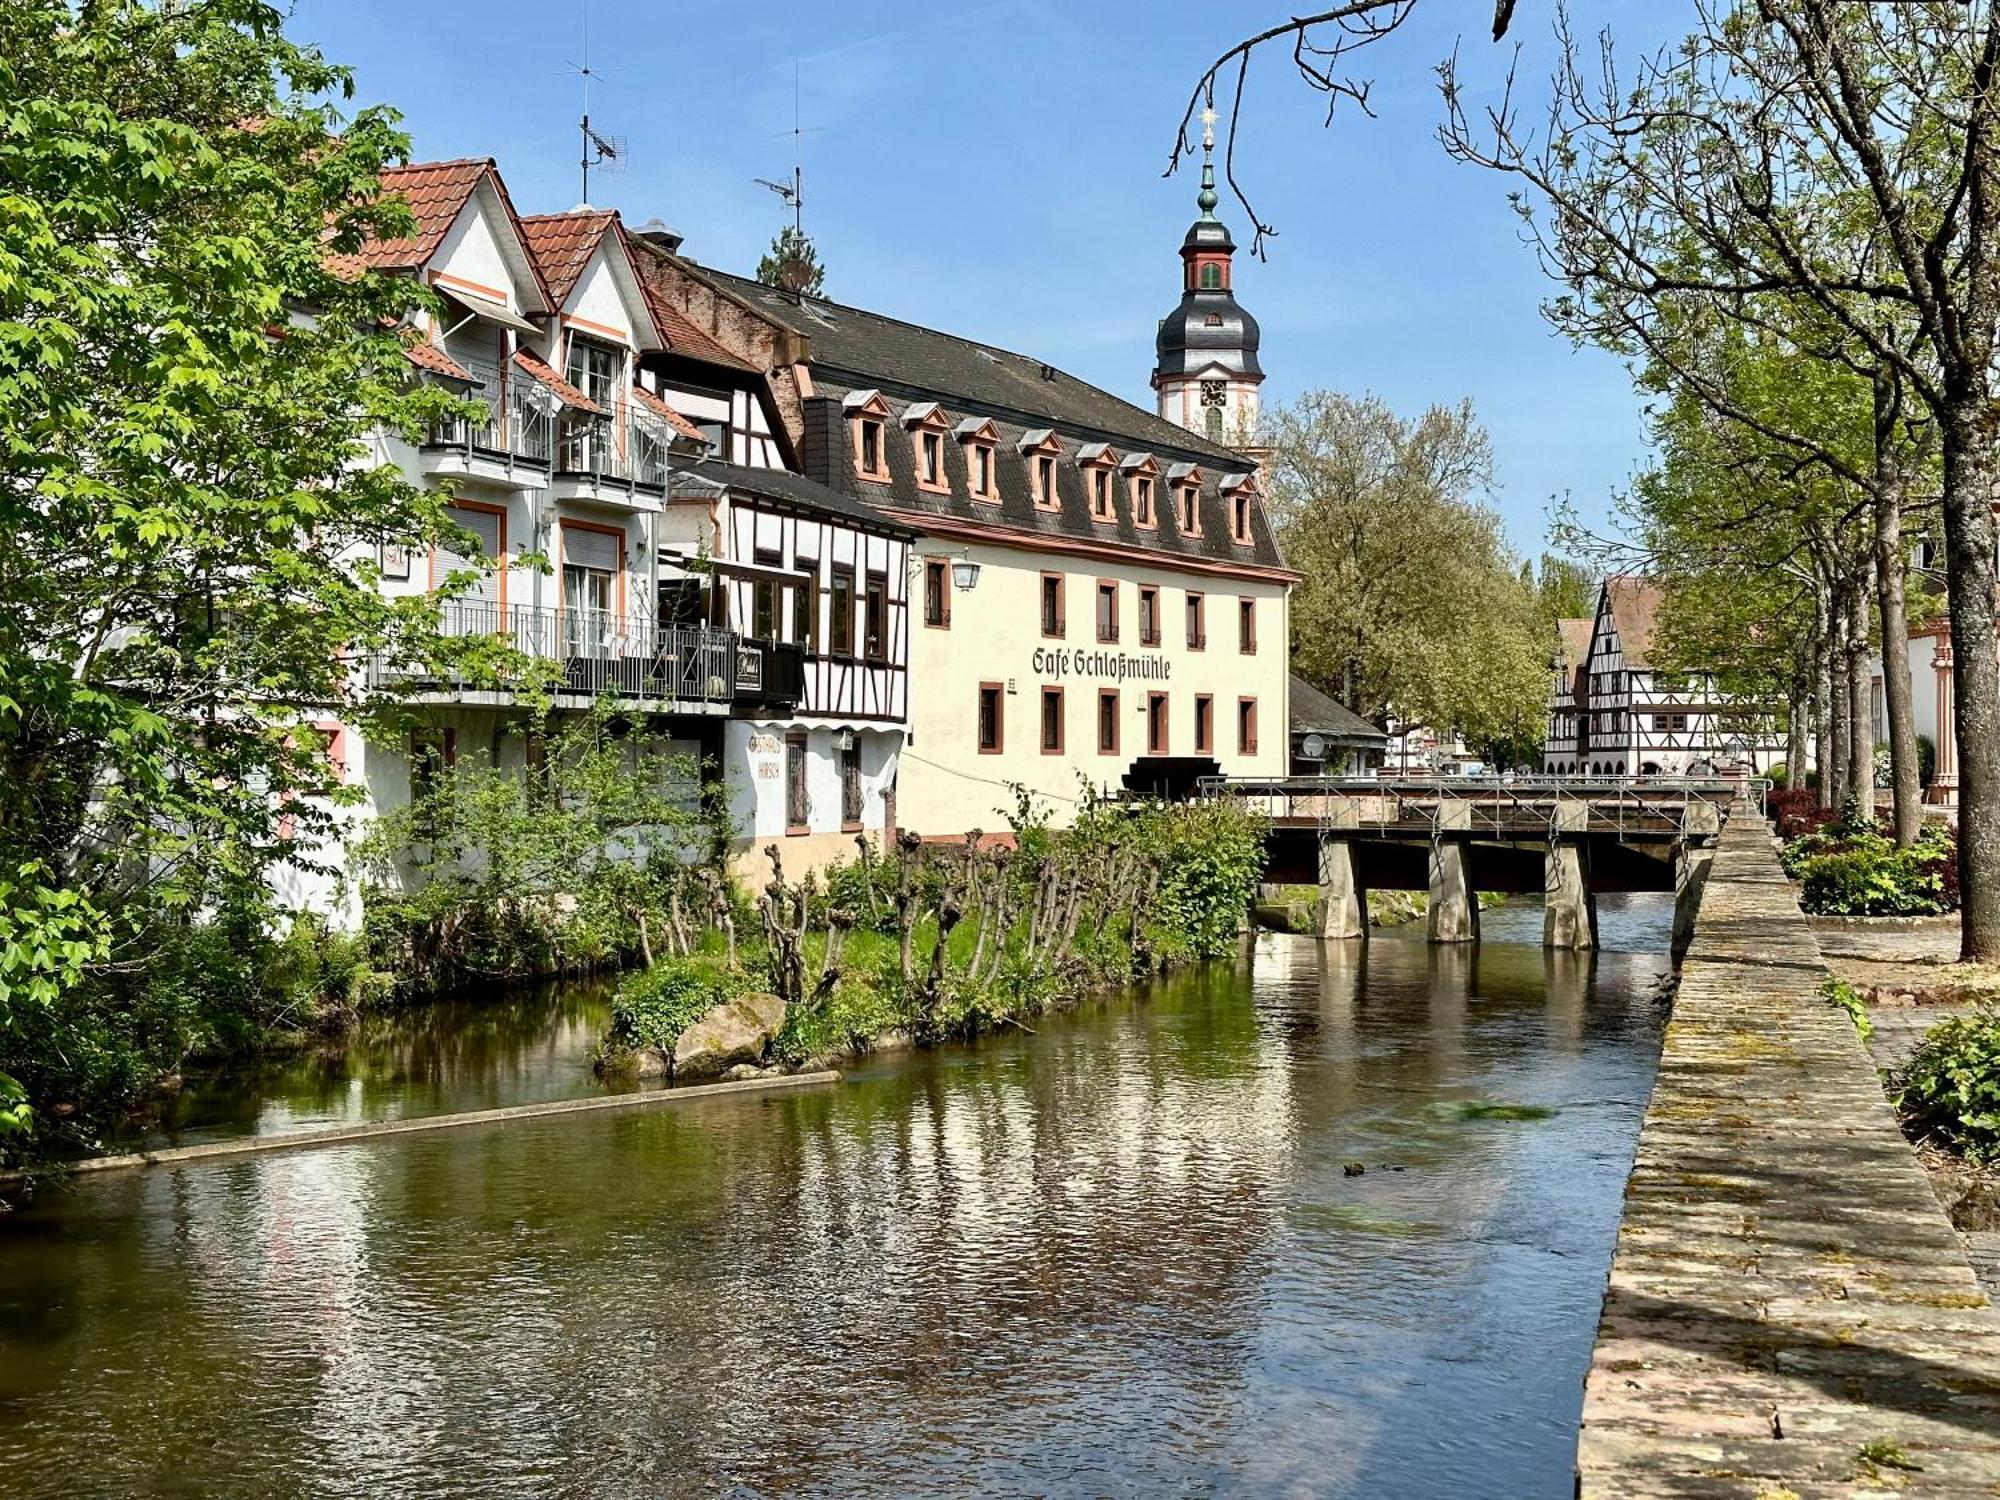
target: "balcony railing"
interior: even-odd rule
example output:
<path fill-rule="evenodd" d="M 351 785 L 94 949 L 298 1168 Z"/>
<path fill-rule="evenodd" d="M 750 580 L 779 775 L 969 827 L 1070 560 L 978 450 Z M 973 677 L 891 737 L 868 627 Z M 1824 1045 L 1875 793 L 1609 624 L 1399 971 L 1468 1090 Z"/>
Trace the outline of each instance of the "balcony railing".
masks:
<path fill-rule="evenodd" d="M 661 626 L 651 620 L 601 610 L 514 606 L 481 599 L 452 599 L 440 604 L 440 631 L 448 637 L 498 636 L 529 659 L 560 664 L 557 692 L 595 696 L 601 694 L 692 702 L 729 702 L 735 697 L 738 644 L 735 633 L 702 626 Z M 484 686 L 455 671 L 393 665 L 378 659 L 370 675 L 378 687 L 394 680 L 425 682 L 453 690 Z"/>
<path fill-rule="evenodd" d="M 483 409 L 483 415 L 450 418 L 432 425 L 425 446 L 463 450 L 468 456 L 475 452 L 517 459 L 545 466 L 550 462 L 554 446 L 553 419 L 534 399 L 535 385 L 520 375 L 506 383 L 503 400 L 501 375 L 497 366 L 464 360 L 465 367 L 481 381 L 481 387 L 466 397 Z"/>
<path fill-rule="evenodd" d="M 625 487 L 636 485 L 663 488 L 668 478 L 670 430 L 656 415 L 632 401 L 620 402 L 622 419 L 569 409 L 559 420 L 556 472 L 567 475 L 587 475 L 598 482 Z"/>

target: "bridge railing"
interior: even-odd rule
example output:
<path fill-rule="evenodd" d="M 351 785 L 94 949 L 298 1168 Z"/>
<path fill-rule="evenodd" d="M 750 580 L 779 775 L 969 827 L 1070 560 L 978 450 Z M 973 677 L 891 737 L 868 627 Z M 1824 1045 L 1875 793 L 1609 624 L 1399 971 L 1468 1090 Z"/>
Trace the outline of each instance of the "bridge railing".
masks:
<path fill-rule="evenodd" d="M 1719 817 L 1740 798 L 1751 797 L 1761 806 L 1771 784 L 1766 779 L 1733 777 L 1594 777 L 1502 776 L 1391 778 L 1307 776 L 1268 778 L 1204 777 L 1198 788 L 1204 796 L 1233 798 L 1273 820 L 1314 823 L 1322 829 L 1423 826 L 1521 837 L 1539 832 L 1638 834 L 1685 826 L 1690 808 L 1698 803 L 1715 808 Z"/>

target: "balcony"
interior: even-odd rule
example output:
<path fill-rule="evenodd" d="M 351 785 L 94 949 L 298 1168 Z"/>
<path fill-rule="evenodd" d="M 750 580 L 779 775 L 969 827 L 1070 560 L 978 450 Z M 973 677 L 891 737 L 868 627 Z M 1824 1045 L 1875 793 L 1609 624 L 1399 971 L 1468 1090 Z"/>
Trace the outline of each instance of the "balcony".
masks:
<path fill-rule="evenodd" d="M 573 498 L 654 502 L 663 493 L 670 471 L 669 447 L 673 434 L 665 422 L 635 401 L 621 400 L 611 416 L 568 408 L 558 417 L 552 482 L 557 498 Z"/>
<path fill-rule="evenodd" d="M 524 656 L 560 667 L 554 690 L 561 697 L 612 696 L 689 705 L 697 711 L 725 712 L 737 689 L 738 641 L 734 633 L 703 626 L 661 626 L 650 620 L 598 610 L 501 605 L 489 600 L 453 599 L 440 604 L 440 632 L 449 637 L 498 636 Z M 369 667 L 370 686 L 412 685 L 448 694 L 490 692 L 489 686 L 455 672 L 393 664 L 378 658 Z"/>
<path fill-rule="evenodd" d="M 467 362 L 466 366 L 483 384 L 467 397 L 483 410 L 483 415 L 454 418 L 432 425 L 420 453 L 425 474 L 472 478 L 515 489 L 536 488 L 546 482 L 555 445 L 553 416 L 534 397 L 539 388 L 522 378 L 508 383 L 503 398 L 499 368 Z"/>

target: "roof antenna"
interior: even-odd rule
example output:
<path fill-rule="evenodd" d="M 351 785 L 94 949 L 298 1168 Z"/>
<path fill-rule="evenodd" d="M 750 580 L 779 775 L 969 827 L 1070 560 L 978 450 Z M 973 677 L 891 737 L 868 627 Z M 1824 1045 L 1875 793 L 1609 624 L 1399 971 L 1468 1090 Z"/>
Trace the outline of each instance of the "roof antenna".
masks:
<path fill-rule="evenodd" d="M 581 151 L 580 159 L 581 207 L 588 207 L 590 203 L 589 179 L 592 168 L 599 167 L 608 172 L 616 170 L 626 154 L 625 137 L 607 136 L 592 129 L 590 121 L 590 87 L 592 78 L 603 78 L 604 72 L 592 69 L 589 60 L 589 32 L 590 10 L 589 0 L 582 0 L 582 63 L 570 65 L 581 77 L 582 108 L 579 122 Z"/>

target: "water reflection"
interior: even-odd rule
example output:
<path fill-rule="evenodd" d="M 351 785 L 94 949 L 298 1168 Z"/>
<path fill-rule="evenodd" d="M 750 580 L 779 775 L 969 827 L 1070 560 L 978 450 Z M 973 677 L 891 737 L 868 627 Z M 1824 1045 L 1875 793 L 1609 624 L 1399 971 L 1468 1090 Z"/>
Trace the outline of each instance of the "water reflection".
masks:
<path fill-rule="evenodd" d="M 0 1226 L 0 1467 L 9 1493 L 120 1494 L 168 1488 L 239 1494 L 968 1493 L 1230 1493 L 1566 1496 L 1576 1410 L 1625 1171 L 1656 1054 L 1664 909 L 1613 921 L 1630 949 L 1577 958 L 1499 942 L 1441 952 L 1406 934 L 1348 948 L 1266 937 L 1252 958 L 1004 1040 L 868 1066 L 835 1091 L 486 1129 L 101 1180 Z M 1542 1122 L 1465 1122 L 1437 1105 L 1477 1098 L 1555 1108 Z M 435 1093 L 484 1089 L 470 1052 L 407 1071 Z"/>

